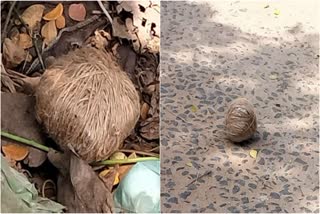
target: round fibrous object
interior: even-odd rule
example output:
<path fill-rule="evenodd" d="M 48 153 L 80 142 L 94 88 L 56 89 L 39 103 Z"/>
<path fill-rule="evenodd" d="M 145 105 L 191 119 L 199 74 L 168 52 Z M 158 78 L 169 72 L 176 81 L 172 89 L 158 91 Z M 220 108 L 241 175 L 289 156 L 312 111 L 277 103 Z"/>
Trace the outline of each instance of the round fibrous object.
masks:
<path fill-rule="evenodd" d="M 236 142 L 241 142 L 250 138 L 255 133 L 257 126 L 255 111 L 253 105 L 251 105 L 247 99 L 243 98 L 238 98 L 231 103 L 227 112 L 226 117 L 225 126 L 226 124 L 226 132 L 227 136 L 231 141 Z"/>
<path fill-rule="evenodd" d="M 140 112 L 140 107 L 139 96 L 132 82 L 124 72 L 110 53 L 90 47 L 83 47 L 58 58 L 53 65 L 45 71 L 35 92 L 36 100 L 36 115 L 39 122 L 43 124 L 48 134 L 59 144 L 62 149 L 72 148 L 83 160 L 89 162 L 99 161 L 107 158 L 121 146 L 125 138 L 130 134 L 139 118 Z"/>

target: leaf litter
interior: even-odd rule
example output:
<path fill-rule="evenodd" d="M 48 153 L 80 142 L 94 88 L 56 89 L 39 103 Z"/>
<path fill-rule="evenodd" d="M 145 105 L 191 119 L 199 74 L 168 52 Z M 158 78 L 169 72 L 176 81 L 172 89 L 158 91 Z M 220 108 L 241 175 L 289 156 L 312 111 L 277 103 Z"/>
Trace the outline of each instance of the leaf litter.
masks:
<path fill-rule="evenodd" d="M 105 48 L 111 51 L 135 85 L 141 100 L 141 109 L 140 118 L 133 133 L 126 139 L 122 148 L 123 152 L 118 152 L 118 156 L 125 159 L 137 159 L 149 156 L 159 156 L 159 68 L 160 12 L 159 1 L 143 1 L 130 3 L 122 2 L 103 2 L 104 7 L 117 22 L 109 23 L 104 14 L 95 12 L 101 9 L 96 2 L 75 3 L 63 2 L 59 3 L 37 2 L 18 2 L 13 8 L 7 28 L 8 36 L 3 41 L 3 62 L 1 72 L 1 91 L 7 93 L 2 93 L 1 113 L 2 131 L 8 131 L 18 136 L 24 137 L 59 151 L 59 148 L 36 121 L 34 114 L 34 105 L 33 90 L 46 67 L 50 66 L 56 58 L 76 48 L 90 44 L 99 48 Z M 112 212 L 112 194 L 119 183 L 132 167 L 134 163 L 105 166 L 98 168 L 93 167 L 83 161 L 73 153 L 65 154 L 58 153 L 52 150 L 48 154 L 30 146 L 23 146 L 12 140 L 3 138 L 2 151 L 15 168 L 26 173 L 27 177 L 35 184 L 39 191 L 67 206 L 67 212 Z M 4 2 L 2 9 L 3 14 L 9 13 L 6 9 L 13 5 L 9 2 Z M 127 16 L 120 15 L 124 11 L 132 14 Z M 60 173 L 52 173 L 56 167 Z M 136 10 L 142 6 L 145 10 Z"/>

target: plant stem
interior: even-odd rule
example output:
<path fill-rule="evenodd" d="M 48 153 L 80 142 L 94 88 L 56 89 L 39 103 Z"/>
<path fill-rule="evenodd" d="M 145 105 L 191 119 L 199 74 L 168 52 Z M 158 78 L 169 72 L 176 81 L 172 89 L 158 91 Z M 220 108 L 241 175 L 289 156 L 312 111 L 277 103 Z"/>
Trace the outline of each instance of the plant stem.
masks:
<path fill-rule="evenodd" d="M 95 165 L 107 165 L 122 164 L 133 163 L 145 161 L 159 160 L 159 158 L 153 157 L 141 157 L 139 158 L 126 159 L 114 160 L 106 160 L 95 163 Z"/>
<path fill-rule="evenodd" d="M 159 158 L 159 155 L 155 153 L 149 152 L 139 151 L 128 149 L 121 149 L 118 151 L 123 152 L 130 153 L 134 153 L 133 152 L 137 154 L 144 155 L 148 156 L 155 157 Z"/>
<path fill-rule="evenodd" d="M 40 144 L 32 140 L 31 140 L 21 137 L 15 135 L 1 130 L 1 136 L 5 137 L 9 139 L 14 140 L 21 143 L 29 145 L 44 151 L 49 152 L 50 148 L 46 146 Z M 102 161 L 92 164 L 93 165 L 105 165 L 124 164 L 133 163 L 145 161 L 159 160 L 159 158 L 155 157 L 141 157 L 137 158 L 128 159 L 114 160 L 106 160 Z"/>
<path fill-rule="evenodd" d="M 1 136 L 3 136 L 12 140 L 16 140 L 15 141 L 29 145 L 44 151 L 49 152 L 50 148 L 40 144 L 32 140 L 26 139 L 9 133 L 1 130 Z"/>

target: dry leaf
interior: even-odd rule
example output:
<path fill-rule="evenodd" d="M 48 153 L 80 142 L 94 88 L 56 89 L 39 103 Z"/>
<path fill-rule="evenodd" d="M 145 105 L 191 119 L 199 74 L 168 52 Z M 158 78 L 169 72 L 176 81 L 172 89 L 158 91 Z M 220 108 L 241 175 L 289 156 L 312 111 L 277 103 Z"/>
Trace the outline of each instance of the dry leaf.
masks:
<path fill-rule="evenodd" d="M 43 18 L 45 20 L 50 21 L 55 20 L 61 16 L 62 16 L 63 12 L 63 6 L 60 2 L 55 8 L 46 14 Z"/>
<path fill-rule="evenodd" d="M 99 177 L 104 178 L 106 178 L 107 175 L 115 169 L 112 168 L 108 168 L 110 169 L 106 169 L 102 171 L 99 173 Z M 119 174 L 120 176 L 119 172 L 116 171 L 115 174 L 113 184 L 113 186 L 118 184 L 120 181 Z"/>
<path fill-rule="evenodd" d="M 119 172 L 116 172 L 116 173 L 113 185 L 117 185 L 120 181 L 119 174 Z"/>
<path fill-rule="evenodd" d="M 49 44 L 56 38 L 57 34 L 57 30 L 56 26 L 55 21 L 51 21 L 47 23 L 42 27 L 41 31 L 41 35 L 44 37 L 44 41 L 47 45 Z"/>
<path fill-rule="evenodd" d="M 56 27 L 59 29 L 60 29 L 64 28 L 66 23 L 65 22 L 65 18 L 62 14 L 62 16 L 58 17 L 55 22 L 56 23 Z"/>
<path fill-rule="evenodd" d="M 187 165 L 185 166 L 191 167 L 194 165 L 190 162 L 189 162 L 185 164 Z"/>
<path fill-rule="evenodd" d="M 84 21 L 86 16 L 86 9 L 83 4 L 79 3 L 81 4 L 72 4 L 69 6 L 69 10 L 68 13 L 70 18 L 76 21 Z"/>
<path fill-rule="evenodd" d="M 13 41 L 7 38 L 5 38 L 3 45 L 3 56 L 6 62 L 6 67 L 10 68 L 15 67 L 25 60 L 26 58 L 26 53 L 23 48 L 14 43 Z"/>
<path fill-rule="evenodd" d="M 278 78 L 277 74 L 272 74 L 268 77 L 272 80 L 276 80 Z"/>
<path fill-rule="evenodd" d="M 2 145 L 2 150 L 6 157 L 7 157 L 16 161 L 20 161 L 24 159 L 28 155 L 29 151 L 28 151 L 27 147 L 15 144 L 8 144 L 6 145 Z"/>
<path fill-rule="evenodd" d="M 147 103 L 143 103 L 143 106 L 142 104 L 140 115 L 141 113 L 141 118 L 142 120 L 146 120 L 148 115 L 148 112 L 150 108 L 148 104 Z"/>
<path fill-rule="evenodd" d="M 251 149 L 249 153 L 252 158 L 256 159 L 258 151 L 257 153 L 257 150 L 252 149 L 252 151 Z"/>
<path fill-rule="evenodd" d="M 99 175 L 101 177 L 103 177 L 107 175 L 112 169 L 113 168 L 109 168 L 107 169 L 106 169 L 100 172 Z"/>
<path fill-rule="evenodd" d="M 34 29 L 35 25 L 36 27 L 37 22 L 40 22 L 43 14 L 44 9 L 45 9 L 44 5 L 38 4 L 34 4 L 29 7 L 22 13 L 21 17 L 24 22 L 28 25 L 30 29 Z"/>
<path fill-rule="evenodd" d="M 18 38 L 17 45 L 24 49 L 27 49 L 32 47 L 33 45 L 32 39 L 29 35 L 25 33 L 21 33 Z"/>
<path fill-rule="evenodd" d="M 135 164 L 130 164 L 128 165 L 123 165 L 119 166 L 118 170 L 117 170 L 119 174 L 119 176 L 120 182 L 123 178 L 134 165 Z"/>

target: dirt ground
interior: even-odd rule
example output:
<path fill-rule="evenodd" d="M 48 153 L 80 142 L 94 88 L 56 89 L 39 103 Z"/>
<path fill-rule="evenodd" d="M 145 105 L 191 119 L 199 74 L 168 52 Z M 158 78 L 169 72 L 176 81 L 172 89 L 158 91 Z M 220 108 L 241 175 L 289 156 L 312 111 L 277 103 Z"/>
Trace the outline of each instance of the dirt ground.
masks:
<path fill-rule="evenodd" d="M 161 78 L 161 147 L 162 169 L 161 179 L 162 185 L 162 212 L 319 212 L 319 76 L 318 72 L 319 66 L 319 3 L 315 1 L 222 1 L 202 2 L 162 2 Z M 229 103 L 237 97 L 246 97 L 254 106 L 257 112 L 258 130 L 252 139 L 240 145 L 229 142 L 223 134 L 225 114 Z M 258 152 L 256 159 L 249 154 L 252 149 Z"/>

